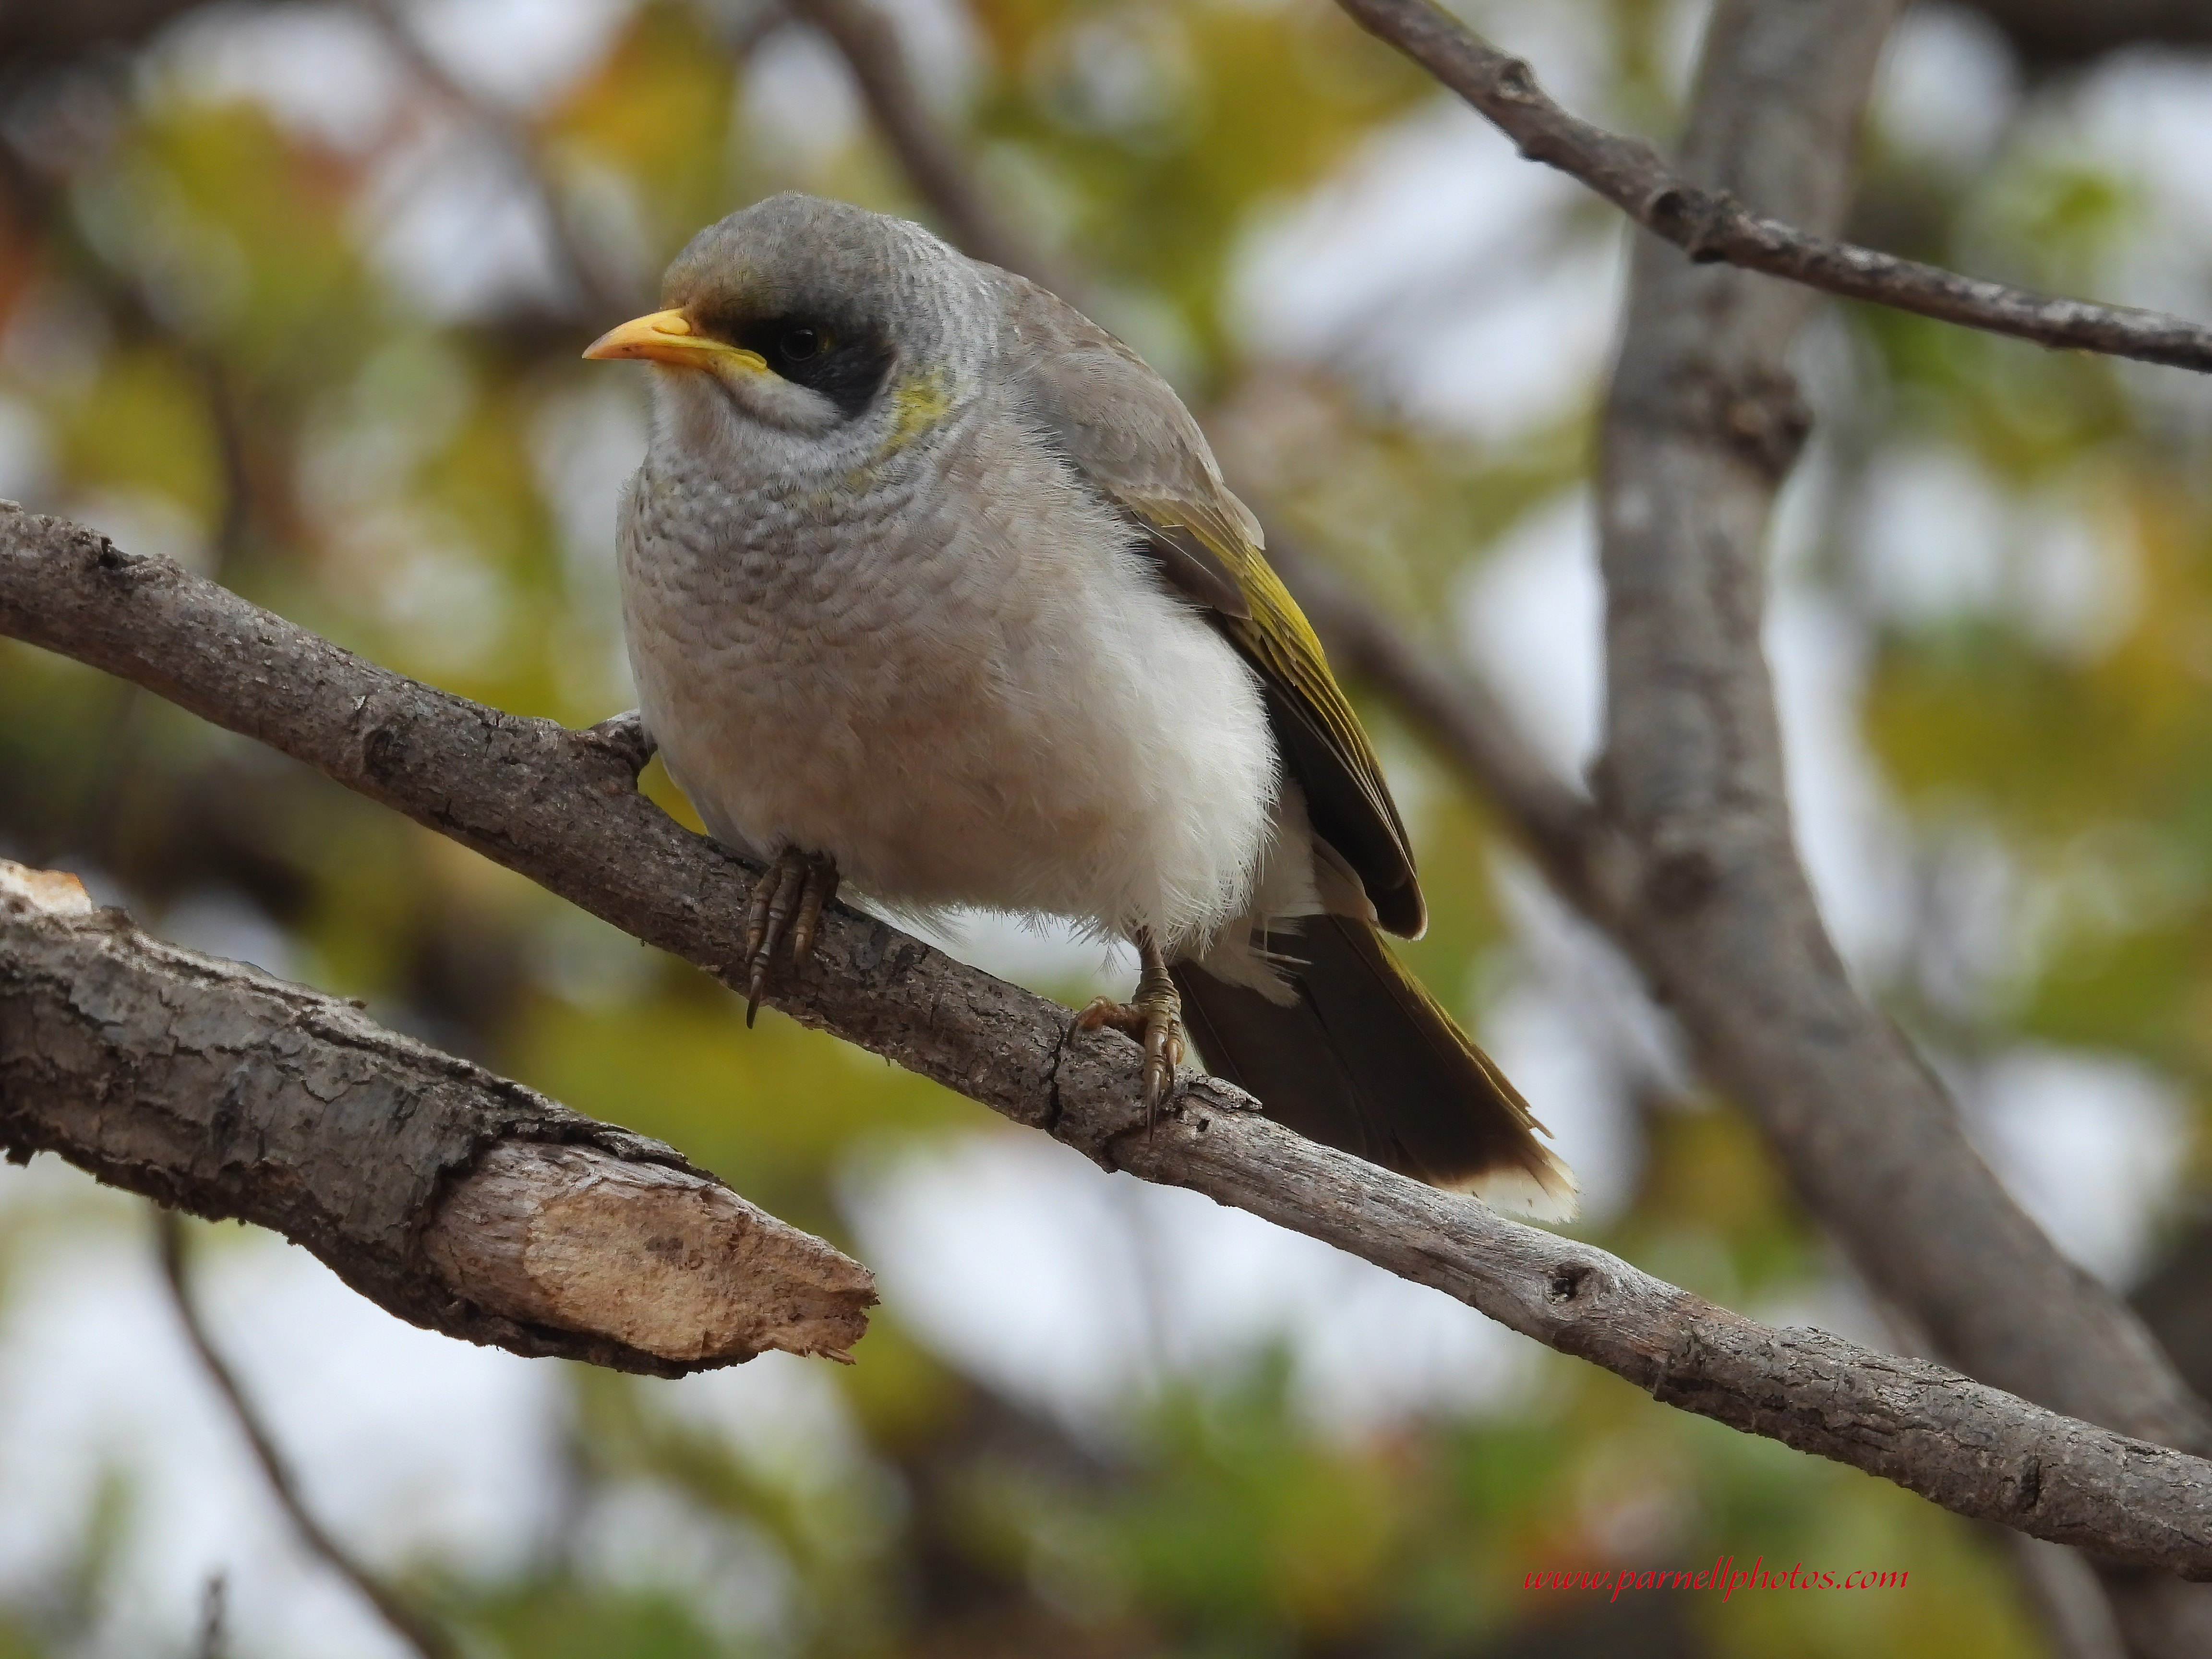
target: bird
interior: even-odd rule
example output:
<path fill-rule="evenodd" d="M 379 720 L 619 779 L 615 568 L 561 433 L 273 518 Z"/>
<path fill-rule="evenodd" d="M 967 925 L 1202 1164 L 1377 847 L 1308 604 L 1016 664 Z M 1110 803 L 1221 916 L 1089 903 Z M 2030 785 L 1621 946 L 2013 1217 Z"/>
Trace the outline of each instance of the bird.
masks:
<path fill-rule="evenodd" d="M 1408 836 L 1376 756 L 1313 631 L 1265 557 L 1262 527 L 1228 486 L 1195 418 L 1133 349 L 1040 285 L 960 252 L 916 222 L 790 191 L 763 199 L 698 231 L 665 270 L 659 308 L 608 331 L 583 356 L 644 362 L 650 387 L 646 454 L 620 500 L 617 549 L 624 634 L 644 727 L 712 836 L 766 868 L 750 898 L 744 943 L 749 1021 L 771 976 L 809 959 L 823 908 L 845 884 L 895 916 L 935 918 L 961 908 L 1060 918 L 1136 947 L 1140 976 L 1132 1001 L 1095 1000 L 1079 1020 L 1125 1031 L 1143 1048 L 1143 1104 L 1154 1114 L 1194 1041 L 1200 1060 L 1293 1131 L 1392 1170 L 1542 1220 L 1572 1218 L 1577 1186 L 1518 1091 L 1390 951 L 1382 932 L 1417 938 L 1427 918 Z"/>

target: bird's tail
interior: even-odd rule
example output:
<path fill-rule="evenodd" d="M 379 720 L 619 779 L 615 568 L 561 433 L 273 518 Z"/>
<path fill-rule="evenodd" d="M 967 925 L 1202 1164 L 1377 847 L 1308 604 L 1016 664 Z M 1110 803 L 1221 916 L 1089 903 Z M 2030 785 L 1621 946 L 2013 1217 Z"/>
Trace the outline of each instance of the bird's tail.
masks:
<path fill-rule="evenodd" d="M 1576 1183 L 1565 1164 L 1535 1137 L 1540 1127 L 1522 1096 L 1387 947 L 1372 924 L 1358 918 L 1321 915 L 1305 919 L 1300 933 L 1280 941 L 1297 998 L 1286 1006 L 1214 977 L 1190 961 L 1172 965 L 1186 1023 L 1208 1069 L 1256 1096 L 1269 1115 L 1304 1136 L 1440 1187 L 1471 1191 L 1496 1207 L 1553 1222 L 1572 1218 L 1578 1201 Z"/>

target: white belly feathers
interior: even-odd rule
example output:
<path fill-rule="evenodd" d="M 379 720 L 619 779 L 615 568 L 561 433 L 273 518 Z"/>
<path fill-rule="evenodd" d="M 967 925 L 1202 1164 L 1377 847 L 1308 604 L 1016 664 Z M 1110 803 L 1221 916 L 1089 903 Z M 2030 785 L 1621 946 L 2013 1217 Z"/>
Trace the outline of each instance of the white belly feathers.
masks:
<path fill-rule="evenodd" d="M 834 854 L 846 879 L 880 902 L 914 911 L 959 904 L 1063 915 L 1121 933 L 1149 926 L 1170 949 L 1203 945 L 1249 907 L 1276 817 L 1280 769 L 1256 678 L 1212 626 L 1167 592 L 1120 520 L 1044 453 L 994 456 L 1000 474 L 987 499 L 1025 506 L 980 521 L 938 522 L 902 491 L 823 521 L 818 496 L 718 491 L 731 508 L 708 533 L 672 525 L 635 490 L 624 507 L 620 560 L 629 648 L 644 715 L 672 772 L 717 837 L 763 859 L 787 846 Z"/>

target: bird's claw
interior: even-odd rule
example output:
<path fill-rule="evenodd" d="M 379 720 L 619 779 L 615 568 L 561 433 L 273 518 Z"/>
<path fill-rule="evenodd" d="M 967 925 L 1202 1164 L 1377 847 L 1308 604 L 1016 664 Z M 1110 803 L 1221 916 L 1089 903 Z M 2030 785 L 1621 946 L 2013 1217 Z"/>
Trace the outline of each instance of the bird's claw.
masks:
<path fill-rule="evenodd" d="M 748 972 L 747 1026 L 752 1027 L 773 961 L 788 931 L 793 967 L 801 968 L 811 959 L 823 909 L 836 892 L 839 878 L 835 859 L 827 854 L 808 854 L 787 847 L 755 884 L 748 908 L 744 945 Z"/>
<path fill-rule="evenodd" d="M 1143 970 L 1135 1000 L 1125 1004 L 1103 997 L 1096 998 L 1078 1015 L 1077 1023 L 1083 1029 L 1111 1028 L 1130 1036 L 1144 1051 L 1143 1096 L 1148 1130 L 1184 1056 L 1185 1044 L 1180 998 L 1159 952 L 1148 938 L 1139 939 Z"/>

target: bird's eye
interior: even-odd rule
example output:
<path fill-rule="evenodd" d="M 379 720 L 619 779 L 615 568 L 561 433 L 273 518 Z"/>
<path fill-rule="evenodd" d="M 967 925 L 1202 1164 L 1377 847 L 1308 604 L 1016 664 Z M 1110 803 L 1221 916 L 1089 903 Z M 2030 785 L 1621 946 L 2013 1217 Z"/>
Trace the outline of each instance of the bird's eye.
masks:
<path fill-rule="evenodd" d="M 818 330 L 810 327 L 796 327 L 785 331 L 780 342 L 781 355 L 787 360 L 793 362 L 807 361 L 816 356 L 823 348 L 823 337 Z"/>

